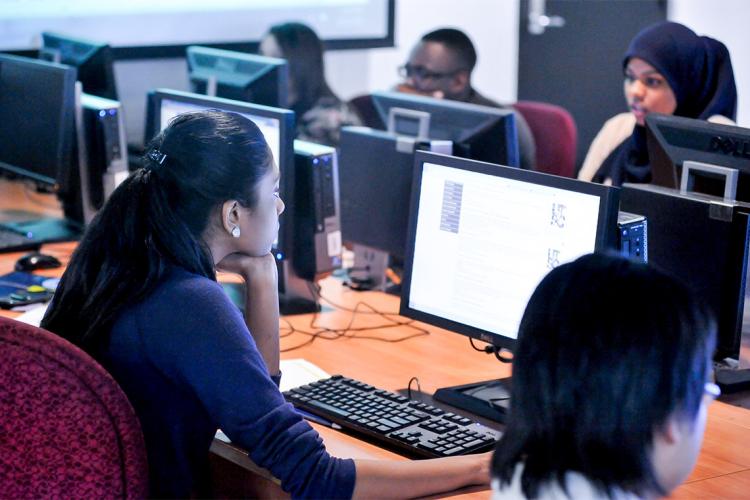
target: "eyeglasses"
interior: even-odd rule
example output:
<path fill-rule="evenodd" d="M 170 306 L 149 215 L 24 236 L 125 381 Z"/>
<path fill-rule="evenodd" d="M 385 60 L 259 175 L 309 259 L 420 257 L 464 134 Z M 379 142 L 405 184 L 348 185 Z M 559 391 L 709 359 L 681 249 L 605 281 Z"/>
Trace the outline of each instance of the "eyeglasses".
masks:
<path fill-rule="evenodd" d="M 450 72 L 437 72 L 431 71 L 422 66 L 416 66 L 408 63 L 398 67 L 398 74 L 403 78 L 414 78 L 421 81 L 430 80 L 436 80 L 444 78 L 451 77 L 462 70 L 458 69 Z"/>
<path fill-rule="evenodd" d="M 721 391 L 720 387 L 716 384 L 712 382 L 706 382 L 704 385 L 704 395 L 708 396 L 711 400 L 715 400 L 721 395 Z"/>

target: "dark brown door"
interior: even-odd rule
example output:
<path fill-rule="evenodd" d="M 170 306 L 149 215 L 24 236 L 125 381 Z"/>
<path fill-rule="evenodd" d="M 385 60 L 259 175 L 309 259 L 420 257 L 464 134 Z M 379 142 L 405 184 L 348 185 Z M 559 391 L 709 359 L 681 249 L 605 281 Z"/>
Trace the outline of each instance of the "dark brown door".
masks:
<path fill-rule="evenodd" d="M 666 18 L 666 2 L 661 0 L 521 0 L 519 43 L 519 72 L 518 99 L 543 101 L 560 105 L 571 112 L 577 124 L 579 137 L 577 154 L 579 167 L 594 136 L 608 118 L 626 110 L 623 92 L 622 56 L 633 36 L 642 28 Z"/>

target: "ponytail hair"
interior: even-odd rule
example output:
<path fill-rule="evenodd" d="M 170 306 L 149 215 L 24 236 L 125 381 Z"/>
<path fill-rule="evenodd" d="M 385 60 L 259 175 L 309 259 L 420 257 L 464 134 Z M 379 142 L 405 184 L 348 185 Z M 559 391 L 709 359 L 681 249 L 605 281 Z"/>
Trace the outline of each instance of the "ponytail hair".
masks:
<path fill-rule="evenodd" d="M 227 200 L 236 200 L 246 208 L 254 208 L 257 202 L 257 184 L 273 166 L 273 157 L 259 128 L 249 120 L 237 114 L 212 110 L 180 114 L 148 145 L 143 167 L 132 174 L 117 188 L 89 226 L 71 259 L 41 325 L 93 354 L 106 345 L 112 325 L 124 308 L 146 298 L 161 281 L 170 266 L 179 266 L 192 273 L 215 279 L 214 262 L 204 238 L 212 212 Z"/>

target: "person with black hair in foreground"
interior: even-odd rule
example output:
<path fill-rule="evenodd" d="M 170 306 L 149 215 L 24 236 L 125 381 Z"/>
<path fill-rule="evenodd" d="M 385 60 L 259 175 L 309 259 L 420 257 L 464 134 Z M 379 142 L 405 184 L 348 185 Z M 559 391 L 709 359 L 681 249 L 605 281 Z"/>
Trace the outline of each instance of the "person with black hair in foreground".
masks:
<path fill-rule="evenodd" d="M 463 32 L 454 28 L 441 28 L 425 34 L 413 48 L 406 64 L 399 68 L 400 76 L 405 80 L 395 89 L 402 92 L 420 94 L 436 98 L 441 98 L 485 106 L 512 110 L 512 107 L 503 105 L 482 95 L 472 86 L 471 75 L 477 62 L 477 54 L 471 39 Z M 521 164 L 524 169 L 533 170 L 536 165 L 535 141 L 530 128 L 521 113 L 515 112 Z"/>
<path fill-rule="evenodd" d="M 361 124 L 359 118 L 349 106 L 335 95 L 326 81 L 324 63 L 324 52 L 322 42 L 311 28 L 302 23 L 290 22 L 272 26 L 267 34 L 261 39 L 260 53 L 265 56 L 285 59 L 289 67 L 289 108 L 296 112 L 297 120 L 296 138 L 302 140 L 338 147 L 341 126 Z"/>
<path fill-rule="evenodd" d="M 683 285 L 653 268 L 617 257 L 590 255 L 554 269 L 534 291 L 522 319 L 513 364 L 512 408 L 506 430 L 493 456 L 493 498 L 653 498 L 669 494 L 692 470 L 700 448 L 705 427 L 707 403 L 718 394 L 718 387 L 709 381 L 716 326 L 706 309 Z"/>
<path fill-rule="evenodd" d="M 258 127 L 240 115 L 215 111 L 180 114 L 150 143 L 143 168 L 133 173 L 115 191 L 88 228 L 59 284 L 42 326 L 83 348 L 107 368 L 124 390 L 139 417 L 148 451 L 151 497 L 182 497 L 210 495 L 208 451 L 217 428 L 246 450 L 256 464 L 269 470 L 293 497 L 329 498 L 422 496 L 474 484 L 488 484 L 490 454 L 411 462 L 336 459 L 329 455 L 316 431 L 286 402 L 279 390 L 279 318 L 276 264 L 270 250 L 278 230 L 278 218 L 285 206 L 279 196 L 279 170 Z M 237 273 L 245 279 L 247 292 L 245 319 L 216 282 L 215 269 Z"/>

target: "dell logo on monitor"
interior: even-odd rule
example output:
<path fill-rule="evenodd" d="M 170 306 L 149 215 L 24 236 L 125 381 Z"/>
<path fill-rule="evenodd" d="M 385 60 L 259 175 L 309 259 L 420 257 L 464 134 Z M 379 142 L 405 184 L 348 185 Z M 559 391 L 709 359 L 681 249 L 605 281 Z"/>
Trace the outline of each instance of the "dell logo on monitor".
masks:
<path fill-rule="evenodd" d="M 750 159 L 750 141 L 740 140 L 727 137 L 716 136 L 711 139 L 709 149 L 713 152 L 719 152 L 728 155 L 742 157 Z"/>

